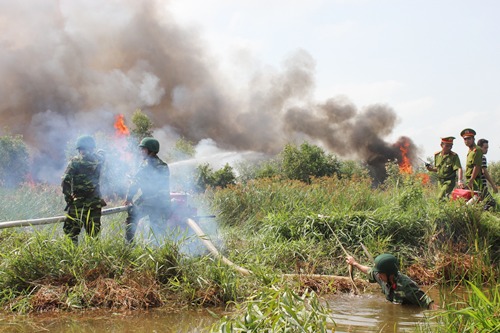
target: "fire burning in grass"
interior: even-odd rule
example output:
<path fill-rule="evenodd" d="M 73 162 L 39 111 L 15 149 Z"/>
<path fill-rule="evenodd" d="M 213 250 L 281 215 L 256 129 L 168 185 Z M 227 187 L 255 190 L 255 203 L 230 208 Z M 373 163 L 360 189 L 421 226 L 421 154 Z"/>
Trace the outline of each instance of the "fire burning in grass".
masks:
<path fill-rule="evenodd" d="M 411 174 L 413 170 L 412 166 L 408 153 L 410 145 L 410 142 L 408 138 L 403 137 L 400 143 L 399 148 L 399 149 L 401 153 L 401 159 L 399 163 L 400 172 L 403 174 Z"/>
<path fill-rule="evenodd" d="M 115 134 L 116 137 L 128 137 L 130 134 L 130 132 L 128 128 L 125 123 L 124 115 L 122 114 L 120 114 L 115 117 L 114 129 L 115 128 L 116 129 Z"/>

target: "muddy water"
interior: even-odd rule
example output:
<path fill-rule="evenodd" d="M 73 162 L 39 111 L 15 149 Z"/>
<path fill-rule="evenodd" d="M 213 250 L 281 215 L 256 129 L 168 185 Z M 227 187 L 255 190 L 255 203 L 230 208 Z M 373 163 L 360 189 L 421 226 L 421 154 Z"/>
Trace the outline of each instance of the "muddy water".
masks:
<path fill-rule="evenodd" d="M 425 321 L 425 316 L 429 317 L 432 313 L 415 306 L 404 306 L 391 303 L 385 300 L 385 295 L 374 290 L 372 293 L 364 293 L 358 296 L 351 294 L 343 294 L 335 295 L 327 299 L 326 303 L 332 311 L 332 319 L 336 322 L 335 333 L 356 332 L 376 332 L 383 333 L 406 332 L 415 332 L 415 327 L 421 322 Z M 439 305 L 439 294 L 437 290 L 429 290 L 428 293 Z"/>
<path fill-rule="evenodd" d="M 85 332 L 102 333 L 106 332 L 117 333 L 176 332 L 189 333 L 206 332 L 208 327 L 216 320 L 206 310 L 194 311 L 187 311 L 176 312 L 160 310 L 151 310 L 153 311 L 141 312 L 117 313 L 105 311 L 87 311 L 79 313 L 60 313 L 42 314 L 27 316 L 4 316 L 0 315 L 0 332 L 14 333 L 42 332 L 81 333 Z"/>
<path fill-rule="evenodd" d="M 145 312 L 116 313 L 104 311 L 89 311 L 71 314 L 65 313 L 57 313 L 26 316 L 0 315 L 0 332 L 14 332 L 18 333 L 31 332 L 59 332 L 80 333 L 87 332 L 100 333 L 109 332 L 116 333 L 175 332 L 190 333 L 207 332 L 209 327 L 216 321 L 207 310 L 192 311 L 186 310 L 175 312 L 163 310 L 152 310 Z M 336 324 L 335 333 L 358 332 L 377 332 L 381 333 L 406 332 L 414 332 L 417 324 L 424 319 L 427 312 L 417 307 L 396 305 L 386 301 L 383 294 L 376 291 L 374 292 L 366 292 L 359 296 L 347 294 L 336 294 L 325 299 L 325 304 L 332 310 L 332 317 Z M 440 300 L 437 290 L 430 290 L 428 294 L 436 300 Z M 214 312 L 220 312 L 221 310 L 209 309 Z"/>

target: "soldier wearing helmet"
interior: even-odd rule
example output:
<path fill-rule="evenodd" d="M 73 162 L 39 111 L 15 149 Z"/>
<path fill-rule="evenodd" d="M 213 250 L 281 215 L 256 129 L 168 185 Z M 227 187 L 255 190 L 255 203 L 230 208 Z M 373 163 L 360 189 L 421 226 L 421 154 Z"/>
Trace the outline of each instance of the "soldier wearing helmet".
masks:
<path fill-rule="evenodd" d="M 150 225 L 156 239 L 164 232 L 170 211 L 170 189 L 169 180 L 170 174 L 168 165 L 157 156 L 160 149 L 159 141 L 151 137 L 147 137 L 141 140 L 139 145 L 142 154 L 143 160 L 128 189 L 125 204 L 129 206 L 128 215 L 126 221 L 126 239 L 129 244 L 133 241 L 139 221 L 144 217 L 149 216 Z"/>
<path fill-rule="evenodd" d="M 83 226 L 89 236 L 95 237 L 99 234 L 101 226 L 101 213 L 102 207 L 106 205 L 104 201 L 101 197 L 100 184 L 101 171 L 104 163 L 104 156 L 102 151 L 95 153 L 96 144 L 92 136 L 84 135 L 78 138 L 76 144 L 76 148 L 79 154 L 70 160 L 63 176 L 61 185 L 63 194 L 67 205 L 67 216 L 64 222 L 63 229 L 64 233 L 70 237 L 75 245 L 78 244 L 78 237 Z"/>
<path fill-rule="evenodd" d="M 431 309 L 437 309 L 438 307 L 428 295 L 418 287 L 416 283 L 407 276 L 399 272 L 398 262 L 397 258 L 390 254 L 385 253 L 380 255 L 375 258 L 375 264 L 372 268 L 359 264 L 352 256 L 348 256 L 346 260 L 348 264 L 354 266 L 362 272 L 368 275 L 369 282 L 373 283 L 377 282 L 381 287 L 382 291 L 385 295 L 387 300 L 396 304 L 408 304 L 417 305 L 424 308 Z"/>

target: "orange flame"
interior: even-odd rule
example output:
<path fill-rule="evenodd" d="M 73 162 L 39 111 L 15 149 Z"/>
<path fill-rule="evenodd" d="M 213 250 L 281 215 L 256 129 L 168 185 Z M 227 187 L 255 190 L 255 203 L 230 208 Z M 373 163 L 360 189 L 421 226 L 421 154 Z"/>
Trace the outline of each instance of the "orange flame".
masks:
<path fill-rule="evenodd" d="M 413 172 L 411 162 L 407 155 L 409 146 L 410 146 L 410 142 L 408 140 L 404 140 L 399 148 L 401 152 L 401 160 L 399 164 L 399 167 L 400 173 L 410 174 Z"/>
<path fill-rule="evenodd" d="M 420 178 L 422 184 L 425 185 L 429 183 L 430 181 L 430 176 L 428 174 L 422 173 L 420 173 L 415 175 L 419 178 Z"/>
<path fill-rule="evenodd" d="M 132 155 L 128 149 L 128 142 L 127 138 L 130 136 L 130 132 L 128 128 L 125 123 L 124 114 L 120 114 L 115 117 L 115 124 L 114 122 L 115 133 L 114 148 L 121 153 L 119 158 L 123 161 L 129 161 L 132 159 Z"/>
<path fill-rule="evenodd" d="M 124 118 L 123 114 L 120 114 L 115 117 L 114 129 L 115 127 L 116 131 L 116 133 L 115 131 L 116 136 L 120 137 L 129 136 L 130 134 L 130 132 L 128 128 L 125 124 Z"/>

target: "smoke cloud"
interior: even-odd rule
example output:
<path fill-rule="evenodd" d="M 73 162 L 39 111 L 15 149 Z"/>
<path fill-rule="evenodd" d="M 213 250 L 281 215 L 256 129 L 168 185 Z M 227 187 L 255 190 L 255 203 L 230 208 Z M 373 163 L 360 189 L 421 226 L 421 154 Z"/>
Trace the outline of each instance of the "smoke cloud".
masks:
<path fill-rule="evenodd" d="M 13 2 L 0 0 L 0 77 L 0 115 L 3 131 L 22 134 L 30 147 L 35 163 L 34 178 L 43 181 L 58 181 L 66 163 L 66 144 L 81 134 L 112 133 L 116 114 L 124 114 L 128 120 L 138 107 L 149 116 L 157 127 L 155 132 L 162 142 L 183 137 L 198 144 L 204 140 L 212 140 L 221 149 L 228 151 L 251 151 L 267 154 L 278 153 L 286 143 L 308 140 L 340 156 L 359 159 L 375 167 L 401 155 L 398 147 L 384 141 L 396 124 L 396 114 L 389 106 L 380 104 L 367 106 L 360 110 L 346 99 L 332 98 L 324 102 L 313 101 L 315 61 L 305 50 L 298 50 L 285 59 L 281 68 L 277 69 L 255 63 L 243 64 L 246 80 L 235 87 L 235 78 L 223 71 L 199 32 L 178 25 L 164 1 L 150 0 L 97 1 L 91 0 L 56 1 L 34 0 Z"/>

